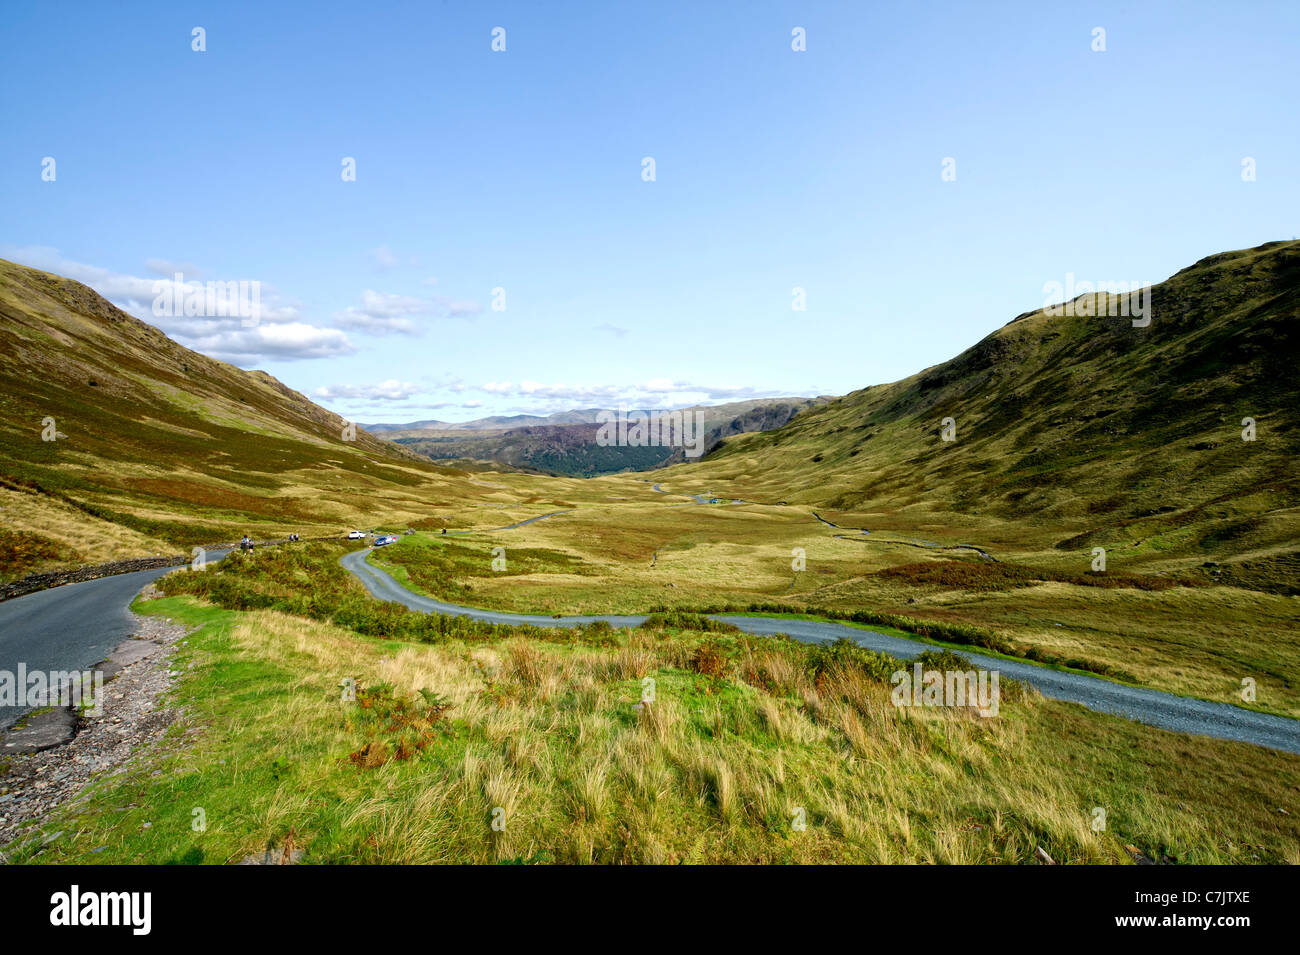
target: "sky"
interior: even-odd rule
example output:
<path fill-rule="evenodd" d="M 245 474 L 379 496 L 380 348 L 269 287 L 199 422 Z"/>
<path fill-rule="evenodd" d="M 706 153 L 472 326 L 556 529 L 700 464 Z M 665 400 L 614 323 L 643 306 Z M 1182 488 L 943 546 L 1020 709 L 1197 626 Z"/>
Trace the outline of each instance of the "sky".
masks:
<path fill-rule="evenodd" d="M 779 395 L 837 394 L 905 377 L 956 355 L 1020 313 L 1043 306 L 1049 282 L 1157 282 L 1210 254 L 1300 235 L 1300 3 L 652 3 L 6 3 L 0 4 L 0 256 L 78 279 L 187 346 L 246 368 L 261 368 L 350 420 L 395 422 L 593 407 L 671 407 Z M 158 313 L 156 297 L 180 272 L 185 282 L 257 282 L 257 323 L 236 317 Z"/>

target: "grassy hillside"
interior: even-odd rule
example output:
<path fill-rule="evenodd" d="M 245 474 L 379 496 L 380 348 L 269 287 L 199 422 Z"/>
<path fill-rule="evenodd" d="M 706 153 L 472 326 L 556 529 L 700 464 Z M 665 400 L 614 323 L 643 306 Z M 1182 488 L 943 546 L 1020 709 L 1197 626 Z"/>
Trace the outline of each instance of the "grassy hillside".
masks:
<path fill-rule="evenodd" d="M 1152 327 L 1136 330 L 1125 320 L 1025 314 L 951 362 L 806 412 L 776 431 L 733 438 L 713 457 L 646 475 L 581 480 L 441 468 L 366 437 L 340 441 L 341 421 L 270 379 L 194 355 L 65 279 L 0 264 L 0 573 L 211 542 L 242 533 L 337 531 L 348 525 L 424 529 L 373 555 L 416 589 L 470 604 L 547 613 L 666 610 L 643 629 L 548 631 L 419 614 L 373 600 L 337 562 L 349 545 L 325 543 L 235 555 L 200 574 L 172 574 L 145 608 L 201 627 L 178 652 L 174 702 L 185 709 L 165 742 L 43 824 L 57 839 L 26 838 L 6 851 L 18 862 L 237 861 L 272 848 L 313 862 L 556 861 L 1033 862 L 1040 846 L 1058 862 L 1297 862 L 1299 765 L 1294 755 L 1159 731 L 1008 687 L 996 720 L 955 709 L 898 710 L 889 704 L 888 659 L 859 650 L 741 637 L 690 614 L 716 606 L 760 606 L 773 613 L 848 614 L 937 638 L 1271 712 L 1300 715 L 1300 595 L 1296 594 L 1294 378 L 1299 242 L 1209 258 L 1155 289 Z M 41 418 L 49 415 L 65 438 L 41 442 Z M 1088 567 L 1097 544 L 1111 555 L 1104 574 Z M 957 419 L 957 441 L 940 442 L 940 419 Z M 1258 441 L 1240 441 L 1240 419 L 1258 421 Z M 655 680 L 655 704 L 637 708 L 646 676 Z M 361 687 L 356 703 L 339 699 L 345 676 Z M 194 806 L 206 809 L 207 832 L 190 827 Z M 503 530 L 518 519 L 553 512 L 546 520 Z"/>
<path fill-rule="evenodd" d="M 1251 584 L 1300 592 L 1297 509 L 1300 497 L 1297 361 L 1300 357 L 1300 242 L 1273 242 L 1255 249 L 1210 256 L 1153 288 L 1150 327 L 1134 328 L 1129 317 L 1052 316 L 1041 310 L 1021 315 L 957 357 L 896 383 L 863 389 L 811 410 L 776 431 L 730 439 L 705 461 L 685 464 L 671 474 L 680 481 L 762 500 L 816 504 L 856 528 L 893 520 L 914 524 L 919 514 L 964 515 L 947 524 L 1015 546 L 1089 555 L 1093 546 L 1122 549 L 1125 559 L 1232 559 L 1231 574 Z M 1256 420 L 1256 441 L 1242 441 L 1243 418 Z M 942 420 L 955 419 L 956 441 L 941 440 Z M 1076 300 L 1077 305 L 1111 300 L 1103 295 Z"/>
<path fill-rule="evenodd" d="M 1295 715 L 1300 712 L 1300 604 L 1295 515 L 1295 435 L 1286 415 L 1295 350 L 1297 242 L 1208 258 L 1155 289 L 1152 327 L 1135 330 L 1126 320 L 1026 314 L 947 364 L 807 410 L 777 432 L 733 438 L 714 456 L 644 476 L 621 475 L 585 480 L 441 468 L 359 435 L 355 445 L 334 439 L 339 420 L 267 378 L 193 355 L 73 283 L 6 265 L 0 293 L 4 414 L 0 420 L 0 574 L 176 550 L 251 534 L 337 533 L 348 526 L 428 529 L 386 551 L 384 559 L 420 589 L 472 605 L 533 612 L 643 612 L 655 607 L 773 606 L 793 612 L 865 612 L 987 632 L 1011 656 L 1066 662 L 1149 686 Z M 66 438 L 43 444 L 39 422 L 52 413 Z M 941 443 L 937 428 L 945 415 L 957 419 L 957 441 Z M 1258 441 L 1242 443 L 1240 419 L 1257 419 Z M 1107 571 L 1092 571 L 1093 546 L 1107 548 Z M 495 530 L 550 511 L 557 516 L 515 529 Z M 1257 684 L 1258 700 L 1242 701 L 1242 680 Z M 111 403 L 85 396 L 112 387 Z M 443 538 L 442 528 L 475 532 Z"/>
<path fill-rule="evenodd" d="M 498 524 L 525 514 L 469 512 L 469 508 L 509 506 L 520 498 L 498 483 L 432 464 L 357 429 L 354 440 L 343 440 L 345 422 L 263 372 L 247 372 L 183 348 L 155 328 L 119 310 L 80 283 L 0 260 L 0 579 L 57 566 L 188 550 L 189 546 L 228 541 L 246 532 L 261 535 L 332 533 L 381 518 L 440 526 L 449 522 Z M 53 442 L 41 439 L 48 418 L 59 435 Z"/>
<path fill-rule="evenodd" d="M 583 424 L 564 426 L 531 426 L 502 431 L 433 431 L 391 438 L 396 444 L 433 461 L 471 460 L 497 462 L 507 466 L 578 477 L 589 477 L 629 470 L 647 470 L 664 465 L 672 454 L 672 448 L 601 446 L 597 441 L 598 426 Z"/>
<path fill-rule="evenodd" d="M 1141 684 L 1293 715 L 1300 711 L 1300 525 L 1297 521 L 1297 434 L 1289 412 L 1295 406 L 1300 242 L 1209 257 L 1154 288 L 1151 326 L 1135 329 L 1129 319 L 1026 313 L 951 361 L 894 384 L 868 388 L 804 413 L 779 430 L 731 439 L 713 456 L 653 474 L 664 495 L 629 477 L 601 479 L 611 496 L 549 521 L 452 545 L 410 539 L 382 556 L 422 590 L 482 606 L 546 612 L 632 612 L 662 605 L 691 609 L 775 604 L 794 612 L 872 612 L 987 630 L 1016 657 L 1070 661 Z M 492 545 L 551 557 L 491 568 Z M 956 419 L 957 441 L 943 443 L 938 430 L 946 416 Z M 1257 421 L 1257 441 L 1243 442 L 1241 420 Z M 1093 570 L 1095 547 L 1105 548 L 1106 569 Z M 1247 678 L 1259 688 L 1254 702 L 1241 697 Z M 723 503 L 698 507 L 691 492 Z"/>
<path fill-rule="evenodd" d="M 1296 863 L 1300 757 L 1229 742 L 1184 737 L 1050 700 L 1004 682 L 998 717 L 983 719 L 964 707 L 898 709 L 889 702 L 895 660 L 843 644 L 826 647 L 746 637 L 686 615 L 664 616 L 637 630 L 508 628 L 428 617 L 365 599 L 356 581 L 336 568 L 338 547 L 269 551 L 163 579 L 167 593 L 204 593 L 139 602 L 139 609 L 198 626 L 170 665 L 179 676 L 170 703 L 182 708 L 163 743 L 39 826 L 5 849 L 13 862 L 229 862 L 302 852 L 301 863 L 423 862 L 878 862 L 1035 863 L 1040 849 L 1065 863 Z M 321 582 L 310 600 L 293 584 L 301 576 Z M 355 681 L 355 701 L 339 690 L 348 676 Z M 925 665 L 946 668 L 954 662 L 938 654 Z M 196 806 L 204 812 L 203 832 L 192 825 Z"/>

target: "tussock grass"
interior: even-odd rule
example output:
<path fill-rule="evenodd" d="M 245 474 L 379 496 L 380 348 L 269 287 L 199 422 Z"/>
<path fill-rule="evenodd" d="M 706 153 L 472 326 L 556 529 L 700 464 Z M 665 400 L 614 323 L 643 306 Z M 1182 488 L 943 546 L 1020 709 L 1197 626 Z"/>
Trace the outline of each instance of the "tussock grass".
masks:
<path fill-rule="evenodd" d="M 983 720 L 962 710 L 896 710 L 889 701 L 888 659 L 847 645 L 822 647 L 673 628 L 548 641 L 517 635 L 426 644 L 370 638 L 332 624 L 267 610 L 237 612 L 173 596 L 143 606 L 202 626 L 181 652 L 177 702 L 187 710 L 163 748 L 98 786 L 86 800 L 48 823 L 71 834 L 21 857 L 24 862 L 229 861 L 292 844 L 311 862 L 867 862 L 1030 863 L 1038 846 L 1065 862 L 1128 862 L 1130 845 L 1151 858 L 1185 862 L 1295 861 L 1298 834 L 1295 793 L 1300 790 L 1300 759 L 1236 744 L 1177 736 L 1014 691 L 1004 695 L 999 718 Z M 348 676 L 383 704 L 375 708 L 342 701 L 340 683 Z M 348 757 L 378 739 L 389 745 L 388 758 L 367 764 Z M 689 667 L 703 648 L 727 661 L 719 672 L 701 673 Z M 402 734 L 419 731 L 429 742 L 397 759 Z M 1093 806 L 1107 809 L 1107 831 L 1089 829 Z M 191 829 L 193 807 L 206 809 L 207 832 Z M 655 679 L 654 700 L 641 704 L 643 675 Z M 445 706 L 435 719 L 419 722 L 432 697 Z"/>
<path fill-rule="evenodd" d="M 807 613 L 1096 673 L 1160 689 L 1241 705 L 1241 679 L 1251 677 L 1259 688 L 1255 708 L 1300 716 L 1300 685 L 1286 675 L 1300 669 L 1300 632 L 1293 597 L 1215 583 L 1201 563 L 1155 551 L 1130 558 L 1131 548 L 1111 549 L 1108 573 L 1092 574 L 1087 549 L 1061 553 L 1027 525 L 958 514 L 925 512 L 820 513 L 848 528 L 884 526 L 858 541 L 837 538 L 841 531 L 814 521 L 806 508 L 746 505 L 672 507 L 630 477 L 589 482 L 624 491 L 625 503 L 597 505 L 506 533 L 466 539 L 465 546 L 480 549 L 450 580 L 414 587 L 436 596 L 482 607 L 530 612 L 686 614 L 707 611 Z M 581 554 L 584 574 L 536 572 L 506 579 L 490 570 L 491 546 L 505 546 L 509 555 L 517 542 L 529 548 Z M 946 543 L 973 541 L 996 552 L 999 564 L 878 540 L 885 537 Z M 404 580 L 404 553 L 420 535 L 384 549 L 385 568 Z M 808 570 L 792 575 L 790 552 L 796 545 L 806 550 Z M 1262 555 L 1249 567 L 1285 568 L 1283 557 Z"/>

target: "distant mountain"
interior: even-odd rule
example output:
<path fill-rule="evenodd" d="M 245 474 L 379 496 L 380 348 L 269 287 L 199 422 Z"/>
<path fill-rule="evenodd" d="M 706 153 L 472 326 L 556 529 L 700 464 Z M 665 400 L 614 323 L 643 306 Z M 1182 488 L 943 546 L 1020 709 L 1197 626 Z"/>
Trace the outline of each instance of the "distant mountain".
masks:
<path fill-rule="evenodd" d="M 376 423 L 370 424 L 358 423 L 358 427 L 372 434 L 379 434 L 390 432 L 413 430 L 438 429 L 447 427 L 447 423 L 436 420 L 431 419 L 401 424 L 394 424 Z"/>
<path fill-rule="evenodd" d="M 474 431 L 499 431 L 518 427 L 539 426 L 559 426 L 596 423 L 601 409 L 594 408 L 565 411 L 543 416 L 524 414 L 505 416 L 492 416 L 456 423 L 429 420 L 398 424 L 392 423 L 360 424 L 359 426 L 373 434 L 382 434 L 389 440 L 398 437 L 418 437 L 423 432 Z"/>
<path fill-rule="evenodd" d="M 492 461 L 513 467 L 579 477 L 656 468 L 686 458 L 682 448 L 601 446 L 597 439 L 601 409 L 576 409 L 543 417 L 527 415 L 489 417 L 455 425 L 417 421 L 407 425 L 364 425 L 369 431 L 433 460 L 465 460 Z M 778 427 L 790 421 L 796 414 L 831 399 L 797 398 L 757 399 L 712 406 L 692 406 L 683 412 L 700 412 L 705 434 L 704 446 L 706 451 L 727 436 Z"/>

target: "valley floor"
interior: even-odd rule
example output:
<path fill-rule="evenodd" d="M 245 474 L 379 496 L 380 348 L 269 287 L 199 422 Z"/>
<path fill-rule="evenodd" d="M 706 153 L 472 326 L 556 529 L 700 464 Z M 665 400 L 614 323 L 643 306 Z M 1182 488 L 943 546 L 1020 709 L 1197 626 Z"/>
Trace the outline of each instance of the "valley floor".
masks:
<path fill-rule="evenodd" d="M 585 483 L 565 501 L 569 511 L 513 530 L 462 534 L 420 533 L 376 554 L 374 559 L 410 587 L 431 596 L 477 607 L 535 613 L 642 613 L 662 606 L 689 610 L 740 609 L 759 604 L 778 611 L 864 611 L 992 633 L 985 646 L 1018 657 L 1093 671 L 1128 683 L 1300 717 L 1300 596 L 1226 584 L 1192 558 L 1138 548 L 1111 554 L 1105 573 L 1093 573 L 1088 548 L 1062 552 L 1038 532 L 996 521 L 921 512 L 842 514 L 804 506 L 752 503 L 719 496 L 708 486 L 658 489 L 645 479 L 626 476 Z M 528 514 L 550 511 L 557 502 L 536 501 Z"/>
<path fill-rule="evenodd" d="M 468 629 L 426 642 L 362 635 L 356 629 L 272 610 L 229 611 L 185 595 L 137 602 L 137 609 L 197 628 L 170 659 L 178 682 L 167 701 L 172 722 L 165 739 L 45 822 L 41 833 L 30 832 L 6 849 L 12 861 L 94 863 L 296 860 L 304 862 L 916 862 L 1033 863 L 1045 853 L 1056 862 L 1300 862 L 1300 757 L 1236 744 L 1172 734 L 1007 689 L 998 719 L 984 719 L 961 709 L 900 710 L 891 705 L 876 655 L 696 630 L 689 618 L 629 632 L 599 628 L 538 635 Z M 301 552 L 258 567 L 229 565 L 223 601 L 248 603 L 255 592 L 273 593 L 305 560 Z M 348 618 L 363 631 L 399 632 L 402 618 L 376 603 Z M 323 591 L 348 590 L 343 578 L 326 575 Z M 647 677 L 653 680 L 653 702 L 643 703 Z"/>
<path fill-rule="evenodd" d="M 1058 547 L 1061 535 L 974 516 L 917 509 L 842 514 L 779 501 L 758 502 L 671 474 L 656 482 L 632 475 L 572 483 L 515 474 L 474 474 L 477 499 L 450 504 L 417 487 L 399 499 L 349 500 L 350 521 L 400 536 L 370 558 L 415 591 L 467 606 L 545 614 L 665 612 L 653 626 L 556 632 L 477 626 L 374 602 L 337 561 L 350 545 L 306 542 L 231 557 L 203 572 L 163 577 L 165 597 L 136 605 L 198 628 L 173 657 L 178 683 L 166 702 L 175 721 L 162 741 L 3 849 L 10 860 L 29 862 L 235 862 L 272 856 L 318 862 L 1036 862 L 1165 862 L 1300 862 L 1300 756 L 1168 732 L 1008 688 L 996 720 L 960 709 L 896 709 L 885 674 L 897 661 L 726 632 L 696 614 L 730 609 L 845 615 L 956 647 L 971 647 L 1148 687 L 1300 717 L 1300 598 L 1266 578 L 1216 573 L 1181 549 L 1140 543 L 1113 551 L 1105 573 L 1092 572 L 1088 546 Z M 116 553 L 136 546 L 106 535 Z M 268 537 L 289 529 L 268 520 Z"/>

